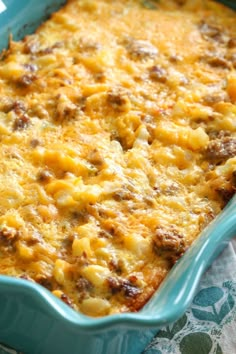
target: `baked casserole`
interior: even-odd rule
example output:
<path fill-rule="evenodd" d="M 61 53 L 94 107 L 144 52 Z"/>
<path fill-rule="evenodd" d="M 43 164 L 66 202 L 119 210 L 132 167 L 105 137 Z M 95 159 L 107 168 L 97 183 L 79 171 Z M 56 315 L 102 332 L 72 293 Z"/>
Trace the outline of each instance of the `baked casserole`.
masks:
<path fill-rule="evenodd" d="M 100 316 L 129 311 L 138 311 L 149 299 L 175 263 L 204 229 L 219 213 L 236 191 L 236 16 L 234 12 L 213 1 L 195 0 L 142 1 L 136 0 L 69 0 L 66 5 L 39 28 L 36 33 L 19 42 L 10 41 L 8 50 L 2 51 L 0 63 L 0 191 L 0 273 L 29 280 L 41 284 L 73 308 L 89 316 Z"/>

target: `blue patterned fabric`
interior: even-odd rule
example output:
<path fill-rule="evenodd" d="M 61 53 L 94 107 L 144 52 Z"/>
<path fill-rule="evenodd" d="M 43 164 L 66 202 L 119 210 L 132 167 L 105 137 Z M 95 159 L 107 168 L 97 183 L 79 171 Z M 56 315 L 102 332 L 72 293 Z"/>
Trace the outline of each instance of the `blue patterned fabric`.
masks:
<path fill-rule="evenodd" d="M 236 353 L 236 257 L 232 242 L 225 250 L 203 277 L 198 292 L 193 300 L 191 308 L 176 322 L 171 325 L 161 329 L 156 335 L 143 354 L 165 354 L 169 353 L 174 354 L 232 354 Z"/>
<path fill-rule="evenodd" d="M 22 354 L 24 353 L 17 352 L 14 350 L 3 345 L 0 345 L 0 354 Z"/>

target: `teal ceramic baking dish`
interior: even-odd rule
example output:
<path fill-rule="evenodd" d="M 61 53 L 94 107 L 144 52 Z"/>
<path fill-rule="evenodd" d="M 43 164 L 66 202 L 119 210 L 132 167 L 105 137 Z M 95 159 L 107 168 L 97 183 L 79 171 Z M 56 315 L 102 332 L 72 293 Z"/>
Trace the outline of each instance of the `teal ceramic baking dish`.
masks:
<path fill-rule="evenodd" d="M 90 318 L 76 312 L 39 285 L 20 279 L 16 279 L 0 275 L 0 342 L 15 348 L 26 354 L 112 354 L 140 354 L 154 334 L 161 326 L 169 324 L 179 318 L 189 306 L 193 298 L 202 274 L 228 242 L 236 233 L 236 197 L 234 197 L 224 210 L 204 231 L 194 244 L 176 264 L 157 292 L 140 312 L 134 313 L 119 314 L 97 319 Z M 10 33 L 13 33 L 14 39 L 19 39 L 31 32 L 52 12 L 63 4 L 65 0 L 2 0 L 0 4 L 0 49 L 6 47 Z M 221 1 L 236 10 L 236 1 Z"/>

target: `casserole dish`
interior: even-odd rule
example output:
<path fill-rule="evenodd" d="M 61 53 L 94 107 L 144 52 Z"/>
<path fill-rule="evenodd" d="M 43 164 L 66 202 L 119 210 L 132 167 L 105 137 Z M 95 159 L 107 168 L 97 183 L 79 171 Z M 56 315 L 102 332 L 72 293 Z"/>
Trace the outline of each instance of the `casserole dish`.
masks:
<path fill-rule="evenodd" d="M 60 353 L 108 353 L 112 352 L 121 353 L 131 352 L 136 353 L 141 351 L 153 334 L 154 330 L 177 319 L 185 310 L 190 303 L 201 275 L 211 261 L 220 251 L 224 244 L 234 233 L 234 213 L 235 203 L 233 199 L 225 210 L 203 233 L 194 245 L 176 265 L 158 292 L 146 306 L 138 313 L 114 315 L 106 318 L 96 319 L 91 319 L 75 312 L 63 304 L 44 289 L 36 285 L 23 280 L 1 277 L 1 341 L 29 353 L 49 353 L 53 352 Z M 19 28 L 14 27 L 16 35 L 20 35 Z M 7 15 L 4 10 L 3 16 Z M 27 13 L 24 12 L 24 19 Z"/>

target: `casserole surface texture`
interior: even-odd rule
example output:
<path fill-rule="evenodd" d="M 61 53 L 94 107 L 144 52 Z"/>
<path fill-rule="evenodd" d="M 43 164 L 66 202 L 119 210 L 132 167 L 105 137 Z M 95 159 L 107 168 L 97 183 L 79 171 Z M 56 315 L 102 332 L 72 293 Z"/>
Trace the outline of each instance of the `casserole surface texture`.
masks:
<path fill-rule="evenodd" d="M 71 0 L 33 35 L 28 36 L 21 42 L 10 42 L 9 49 L 2 53 L 0 64 L 0 159 L 0 234 L 1 250 L 0 273 L 29 280 L 41 284 L 73 308 L 89 316 L 98 316 L 138 310 L 147 302 L 171 268 L 207 225 L 220 211 L 234 194 L 236 183 L 236 20 L 235 13 L 219 4 L 209 1 L 187 1 L 183 4 L 177 1 L 85 1 Z"/>

